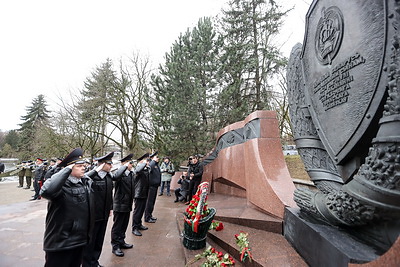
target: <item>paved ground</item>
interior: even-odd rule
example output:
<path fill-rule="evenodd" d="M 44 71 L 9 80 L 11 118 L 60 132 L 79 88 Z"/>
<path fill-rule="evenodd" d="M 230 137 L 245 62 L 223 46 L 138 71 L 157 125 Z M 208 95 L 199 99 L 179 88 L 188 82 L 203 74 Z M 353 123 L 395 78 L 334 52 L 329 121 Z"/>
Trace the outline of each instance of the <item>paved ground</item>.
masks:
<path fill-rule="evenodd" d="M 44 253 L 42 249 L 42 244 L 47 201 L 45 200 L 29 201 L 34 192 L 25 189 L 17 188 L 18 182 L 0 182 L 0 267 L 17 266 L 24 266 L 35 267 L 44 265 Z M 176 214 L 184 210 L 186 206 L 180 203 L 173 203 L 174 197 L 163 196 L 158 196 L 153 216 L 158 218 L 157 222 L 152 224 L 147 223 L 149 230 L 143 231 L 143 237 L 135 237 L 130 231 L 131 222 L 127 234 L 126 243 L 134 243 L 134 248 L 129 250 L 125 250 L 125 257 L 117 257 L 111 253 L 110 236 L 110 231 L 112 224 L 112 216 L 110 217 L 102 254 L 100 261 L 101 264 L 108 267 L 115 266 L 155 266 L 159 267 L 166 266 L 185 266 L 185 258 L 182 247 L 180 235 L 177 225 Z"/>

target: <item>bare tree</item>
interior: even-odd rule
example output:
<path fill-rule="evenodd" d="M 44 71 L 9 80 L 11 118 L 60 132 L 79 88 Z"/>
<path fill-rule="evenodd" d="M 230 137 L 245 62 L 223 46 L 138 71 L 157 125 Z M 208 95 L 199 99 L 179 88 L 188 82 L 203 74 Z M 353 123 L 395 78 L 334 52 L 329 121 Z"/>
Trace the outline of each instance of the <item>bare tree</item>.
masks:
<path fill-rule="evenodd" d="M 152 136 L 150 121 L 148 117 L 148 106 L 146 102 L 146 98 L 149 76 L 150 78 L 150 65 L 148 57 L 143 57 L 137 52 L 132 54 L 125 65 L 122 59 L 120 60 L 119 75 L 114 84 L 114 90 L 110 92 L 109 101 L 108 123 L 122 135 L 120 140 L 111 136 L 110 139 L 118 145 L 122 150 L 135 151 L 140 150 L 141 141 Z"/>

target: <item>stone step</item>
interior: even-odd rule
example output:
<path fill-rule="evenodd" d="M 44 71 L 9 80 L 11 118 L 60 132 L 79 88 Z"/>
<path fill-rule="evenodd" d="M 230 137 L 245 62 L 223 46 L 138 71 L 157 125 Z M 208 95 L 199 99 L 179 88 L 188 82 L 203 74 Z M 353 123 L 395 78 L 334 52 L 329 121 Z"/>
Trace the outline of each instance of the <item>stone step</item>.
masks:
<path fill-rule="evenodd" d="M 210 230 L 208 233 L 208 239 L 214 242 L 238 261 L 240 261 L 240 253 L 239 248 L 236 243 L 235 234 L 238 234 L 242 231 L 247 232 L 250 245 L 251 252 L 253 256 L 253 260 L 251 263 L 246 261 L 245 266 L 308 266 L 302 258 L 282 235 L 274 232 L 269 232 L 245 226 L 222 221 L 224 225 L 224 229 L 221 231 Z"/>
<path fill-rule="evenodd" d="M 249 227 L 270 232 L 282 234 L 283 228 L 283 223 L 282 219 L 277 218 L 264 213 L 260 211 L 253 205 L 247 202 L 247 198 L 243 198 L 226 195 L 211 193 L 208 197 L 208 206 L 216 209 L 217 211 L 214 220 L 218 220 Z"/>

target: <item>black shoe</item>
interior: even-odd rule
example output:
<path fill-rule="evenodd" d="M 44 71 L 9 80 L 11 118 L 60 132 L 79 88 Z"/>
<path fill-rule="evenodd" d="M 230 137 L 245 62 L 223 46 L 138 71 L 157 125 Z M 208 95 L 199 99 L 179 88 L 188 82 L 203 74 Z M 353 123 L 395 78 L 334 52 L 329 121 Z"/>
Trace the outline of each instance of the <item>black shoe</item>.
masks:
<path fill-rule="evenodd" d="M 30 189 L 30 187 L 24 187 L 26 188 L 22 188 L 25 189 Z"/>
<path fill-rule="evenodd" d="M 175 199 L 174 203 L 178 202 L 180 200 L 176 199 Z"/>
<path fill-rule="evenodd" d="M 162 193 L 161 193 L 157 196 L 162 196 L 164 194 Z"/>
<path fill-rule="evenodd" d="M 152 217 L 149 219 L 153 220 L 157 220 L 157 218 L 156 217 Z"/>
<path fill-rule="evenodd" d="M 132 233 L 137 236 L 142 236 L 141 232 L 137 229 L 136 228 L 132 230 Z"/>
<path fill-rule="evenodd" d="M 137 228 L 140 230 L 148 230 L 148 227 L 144 226 L 145 225 L 141 225 Z"/>
<path fill-rule="evenodd" d="M 145 220 L 145 222 L 150 223 L 155 223 L 156 221 L 157 220 L 150 219 L 149 220 Z"/>
<path fill-rule="evenodd" d="M 123 251 L 119 248 L 115 248 L 117 249 L 113 249 L 112 252 L 114 254 L 119 257 L 123 257 L 124 256 L 124 252 L 121 252 Z"/>
<path fill-rule="evenodd" d="M 33 197 L 33 198 L 28 201 L 33 201 L 39 199 L 35 197 Z"/>
<path fill-rule="evenodd" d="M 20 185 L 18 186 L 17 187 L 17 188 L 21 188 L 24 187 Z"/>
<path fill-rule="evenodd" d="M 120 245 L 120 248 L 123 249 L 129 249 L 133 248 L 133 244 L 123 243 L 125 244 Z"/>

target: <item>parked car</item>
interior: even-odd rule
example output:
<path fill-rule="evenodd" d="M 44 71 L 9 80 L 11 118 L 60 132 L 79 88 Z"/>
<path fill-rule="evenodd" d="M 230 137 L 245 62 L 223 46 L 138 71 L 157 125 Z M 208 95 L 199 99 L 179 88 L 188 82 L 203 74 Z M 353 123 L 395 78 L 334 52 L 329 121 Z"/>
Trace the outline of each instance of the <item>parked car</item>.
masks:
<path fill-rule="evenodd" d="M 296 145 L 284 145 L 283 148 L 283 154 L 286 155 L 298 155 L 298 152 L 296 148 Z"/>

